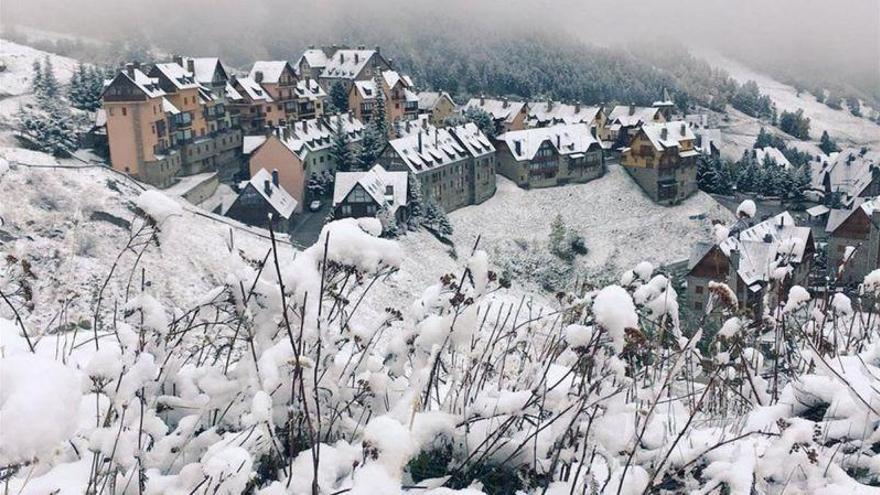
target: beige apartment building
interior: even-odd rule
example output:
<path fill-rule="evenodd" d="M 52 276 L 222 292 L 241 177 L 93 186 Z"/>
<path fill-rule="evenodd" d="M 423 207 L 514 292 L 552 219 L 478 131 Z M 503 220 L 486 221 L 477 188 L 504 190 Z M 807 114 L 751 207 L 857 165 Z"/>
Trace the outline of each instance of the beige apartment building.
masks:
<path fill-rule="evenodd" d="M 349 93 L 349 108 L 354 117 L 367 124 L 371 119 L 377 100 L 379 89 L 383 93 L 385 101 L 385 111 L 389 126 L 389 135 L 393 134 L 393 129 L 397 123 L 415 119 L 418 115 L 418 95 L 413 91 L 414 85 L 409 76 L 401 75 L 395 71 L 388 70 L 382 72 L 380 77 L 371 80 L 355 81 Z M 377 88 L 377 80 L 380 81 L 381 88 Z"/>

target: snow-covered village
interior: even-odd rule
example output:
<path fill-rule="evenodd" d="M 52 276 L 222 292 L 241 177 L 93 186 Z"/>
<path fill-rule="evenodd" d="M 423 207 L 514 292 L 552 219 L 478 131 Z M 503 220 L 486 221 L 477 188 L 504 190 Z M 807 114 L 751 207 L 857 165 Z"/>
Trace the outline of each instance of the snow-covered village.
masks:
<path fill-rule="evenodd" d="M 0 493 L 44 495 L 269 495 L 880 494 L 880 5 L 874 0 L 840 2 L 681 0 L 663 2 L 436 0 L 218 0 L 6 0 L 0 3 Z"/>

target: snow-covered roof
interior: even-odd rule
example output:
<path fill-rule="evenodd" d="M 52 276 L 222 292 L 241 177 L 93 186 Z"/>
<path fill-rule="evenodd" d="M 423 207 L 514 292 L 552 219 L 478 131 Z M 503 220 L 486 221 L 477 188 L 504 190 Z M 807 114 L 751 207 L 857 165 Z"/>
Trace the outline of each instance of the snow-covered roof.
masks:
<path fill-rule="evenodd" d="M 569 104 L 551 101 L 543 102 L 529 102 L 528 107 L 528 120 L 531 125 L 543 125 L 563 123 L 568 124 L 582 123 L 591 124 L 598 118 L 601 108 L 597 106 L 582 106 L 579 104 Z"/>
<path fill-rule="evenodd" d="M 608 123 L 617 123 L 624 127 L 637 127 L 647 123 L 654 122 L 655 115 L 661 110 L 655 107 L 639 107 L 628 105 L 619 105 L 614 107 L 608 116 Z"/>
<path fill-rule="evenodd" d="M 192 62 L 192 72 L 196 81 L 201 84 L 206 85 L 210 85 L 213 81 L 214 74 L 217 66 L 222 64 L 218 57 L 195 57 L 184 59 L 186 63 Z"/>
<path fill-rule="evenodd" d="M 310 100 L 316 100 L 328 96 L 321 86 L 315 81 L 311 79 L 298 81 L 295 90 L 298 98 L 304 98 Z"/>
<path fill-rule="evenodd" d="M 284 219 L 289 219 L 293 213 L 298 203 L 284 188 L 273 183 L 271 173 L 261 168 L 252 177 L 249 181 L 252 186 L 257 190 L 270 206 Z M 269 190 L 266 189 L 267 180 Z"/>
<path fill-rule="evenodd" d="M 467 150 L 473 157 L 479 157 L 491 154 L 495 152 L 495 148 L 492 143 L 479 128 L 476 124 L 469 122 L 468 123 L 450 128 L 450 131 Z"/>
<path fill-rule="evenodd" d="M 162 108 L 163 112 L 173 115 L 179 114 L 180 110 L 175 107 L 168 99 L 163 97 L 162 100 Z"/>
<path fill-rule="evenodd" d="M 549 141 L 560 155 L 571 155 L 601 148 L 600 143 L 593 137 L 589 124 L 561 124 L 553 126 L 512 131 L 499 135 L 496 139 L 505 142 L 514 158 L 519 161 L 533 159 L 543 143 Z"/>
<path fill-rule="evenodd" d="M 305 145 L 304 141 L 291 134 L 284 134 L 284 129 L 279 127 L 274 129 L 274 133 L 267 136 L 244 136 L 242 144 L 242 151 L 244 155 L 256 153 L 270 138 L 275 138 L 283 145 L 301 160 L 305 160 L 310 150 Z"/>
<path fill-rule="evenodd" d="M 311 48 L 306 50 L 297 62 L 297 66 L 301 63 L 303 59 L 313 68 L 322 68 L 326 66 L 327 62 L 327 56 L 322 49 Z"/>
<path fill-rule="evenodd" d="M 526 106 L 526 102 L 481 98 L 472 98 L 466 103 L 465 108 L 480 108 L 488 113 L 497 121 L 503 121 L 509 123 L 513 121 L 521 110 Z"/>
<path fill-rule="evenodd" d="M 377 164 L 367 171 L 349 172 L 337 172 L 334 185 L 333 206 L 343 201 L 356 185 L 360 184 L 371 197 L 380 205 L 387 205 L 392 212 L 407 204 L 408 173 L 404 171 L 386 171 L 381 165 Z M 387 194 L 389 190 L 389 185 L 391 194 Z"/>
<path fill-rule="evenodd" d="M 695 136 L 690 127 L 684 121 L 674 121 L 663 123 L 647 123 L 642 126 L 642 130 L 655 148 L 660 151 L 670 148 L 677 147 L 681 147 L 681 142 L 695 140 Z"/>
<path fill-rule="evenodd" d="M 398 120 L 393 123 L 396 137 L 402 137 L 419 132 L 433 132 L 436 126 L 430 123 L 430 114 L 418 114 L 415 119 L 403 120 Z"/>
<path fill-rule="evenodd" d="M 389 141 L 389 145 L 413 172 L 419 173 L 438 168 L 461 160 L 469 156 L 468 152 L 450 133 L 446 128 L 435 128 L 429 132 L 419 132 Z"/>
<path fill-rule="evenodd" d="M 327 57 L 321 77 L 334 78 L 342 78 L 353 79 L 365 68 L 374 54 L 376 50 L 358 49 L 339 49 L 334 53 L 332 57 Z"/>
<path fill-rule="evenodd" d="M 753 150 L 754 158 L 758 164 L 763 165 L 764 161 L 769 158 L 779 165 L 786 169 L 793 167 L 791 163 L 779 149 L 774 147 L 765 147 L 763 148 Z"/>
<path fill-rule="evenodd" d="M 253 135 L 249 136 L 244 136 L 242 142 L 242 153 L 246 155 L 250 154 L 259 147 L 266 141 L 267 137 L 264 135 Z"/>
<path fill-rule="evenodd" d="M 131 70 L 131 76 L 127 70 L 123 70 L 118 73 L 116 77 L 124 77 L 134 84 L 149 98 L 154 98 L 163 96 L 167 93 L 159 86 L 158 78 L 149 77 L 139 69 L 135 68 Z M 113 82 L 105 83 L 105 88 L 112 83 Z"/>
<path fill-rule="evenodd" d="M 231 83 L 227 82 L 225 87 L 225 91 L 226 99 L 232 101 L 241 100 L 242 98 L 241 94 L 235 89 Z"/>
<path fill-rule="evenodd" d="M 794 219 L 789 212 L 785 211 L 729 237 L 719 244 L 720 249 L 729 257 L 734 249 L 739 252 L 740 262 L 738 272 L 740 276 L 747 285 L 770 280 L 776 261 L 782 257 L 793 263 L 803 263 L 806 248 L 811 232 L 810 228 L 796 225 Z"/>
<path fill-rule="evenodd" d="M 243 91 L 251 100 L 258 101 L 262 100 L 268 102 L 272 102 L 274 101 L 264 88 L 251 77 L 243 77 L 236 80 Z"/>
<path fill-rule="evenodd" d="M 341 119 L 343 129 L 348 135 L 349 142 L 359 141 L 362 137 L 365 126 L 361 121 L 355 118 L 349 113 L 326 117 L 298 120 L 290 128 L 290 133 L 292 137 L 298 140 L 312 152 L 329 148 L 332 144 L 332 138 L 336 128 L 337 120 Z"/>
<path fill-rule="evenodd" d="M 98 128 L 106 126 L 107 120 L 107 116 L 106 111 L 102 108 L 98 108 L 95 113 L 94 126 Z"/>
<path fill-rule="evenodd" d="M 695 135 L 700 138 L 700 147 L 702 151 L 709 152 L 713 145 L 716 149 L 720 149 L 722 140 L 721 130 L 718 128 L 695 128 L 692 122 L 690 123 L 691 127 L 694 131 Z"/>
<path fill-rule="evenodd" d="M 407 75 L 401 75 L 397 72 L 392 70 L 387 70 L 382 72 L 382 76 L 385 84 L 388 90 L 392 90 L 397 84 L 401 84 L 404 89 L 407 101 L 417 101 L 418 97 L 415 93 L 408 89 L 413 86 L 412 80 Z M 367 100 L 375 98 L 377 94 L 375 80 L 372 79 L 368 80 L 355 81 L 354 85 L 361 98 Z"/>
<path fill-rule="evenodd" d="M 442 97 L 448 98 L 451 103 L 455 105 L 454 101 L 450 95 L 446 92 L 434 92 L 425 91 L 418 93 L 418 104 L 419 110 L 426 111 L 431 111 Z"/>
<path fill-rule="evenodd" d="M 173 62 L 171 63 L 161 63 L 155 64 L 154 68 L 167 78 L 178 90 L 198 88 L 199 86 L 193 73 L 188 71 L 178 64 Z"/>
<path fill-rule="evenodd" d="M 836 230 L 857 211 L 862 210 L 870 217 L 876 209 L 880 209 L 880 196 L 871 200 L 863 198 L 857 198 L 854 207 L 847 209 L 831 209 L 825 230 L 828 233 L 832 233 Z"/>
<path fill-rule="evenodd" d="M 862 150 L 855 148 L 849 148 L 840 152 L 832 158 L 828 165 L 817 171 L 815 184 L 820 189 L 824 189 L 826 182 L 830 187 L 831 192 L 840 192 L 844 194 L 843 200 L 845 204 L 852 205 L 855 198 L 861 195 L 872 182 L 874 173 L 880 173 L 880 151 Z"/>
<path fill-rule="evenodd" d="M 257 73 L 261 72 L 263 77 L 262 82 L 264 83 L 275 84 L 279 83 L 281 77 L 286 67 L 289 67 L 289 62 L 282 60 L 278 60 L 274 61 L 255 61 L 248 75 L 251 79 L 257 80 Z"/>
<path fill-rule="evenodd" d="M 829 212 L 831 210 L 827 206 L 823 205 L 817 205 L 807 209 L 806 212 L 810 217 L 815 217 L 823 215 Z"/>

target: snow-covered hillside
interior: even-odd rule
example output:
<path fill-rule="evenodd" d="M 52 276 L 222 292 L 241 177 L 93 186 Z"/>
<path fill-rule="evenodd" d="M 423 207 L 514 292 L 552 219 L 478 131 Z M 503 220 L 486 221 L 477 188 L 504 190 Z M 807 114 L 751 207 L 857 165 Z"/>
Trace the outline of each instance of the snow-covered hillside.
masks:
<path fill-rule="evenodd" d="M 0 99 L 10 96 L 16 96 L 29 93 L 32 87 L 33 65 L 35 61 L 43 62 L 44 58 L 48 55 L 52 63 L 55 75 L 62 84 L 68 83 L 78 63 L 72 59 L 52 54 L 6 40 L 0 38 L 0 58 L 6 65 L 6 70 L 0 73 Z"/>
<path fill-rule="evenodd" d="M 812 138 L 818 139 L 824 130 L 838 140 L 855 145 L 880 146 L 880 127 L 867 119 L 855 116 L 845 109 L 837 110 L 819 102 L 809 92 L 803 92 L 799 95 L 794 87 L 784 84 L 741 63 L 715 53 L 705 53 L 701 55 L 713 65 L 725 70 L 740 83 L 752 80 L 756 82 L 762 92 L 771 98 L 779 110 L 795 111 L 802 108 L 805 116 L 811 118 L 810 133 Z"/>
<path fill-rule="evenodd" d="M 561 215 L 566 225 L 582 235 L 590 252 L 579 260 L 589 272 L 605 275 L 616 274 L 646 260 L 658 265 L 688 258 L 692 244 L 711 239 L 711 221 L 718 220 L 728 224 L 733 218 L 732 214 L 705 193 L 699 192 L 680 205 L 669 207 L 659 206 L 649 199 L 619 165 L 611 164 L 606 175 L 591 182 L 544 189 L 524 190 L 499 175 L 497 180 L 498 188 L 496 194 L 483 204 L 463 208 L 449 215 L 455 229 L 454 240 L 461 249 L 473 245 L 477 236 L 481 236 L 480 246 L 490 252 L 496 260 L 522 249 L 517 241 L 546 241 L 550 230 L 550 225 L 557 213 Z"/>

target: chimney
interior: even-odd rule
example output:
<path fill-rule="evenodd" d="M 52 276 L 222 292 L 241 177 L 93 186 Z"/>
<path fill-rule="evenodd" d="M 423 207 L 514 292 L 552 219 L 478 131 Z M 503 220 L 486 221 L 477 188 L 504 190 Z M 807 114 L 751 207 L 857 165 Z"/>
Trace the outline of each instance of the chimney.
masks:
<path fill-rule="evenodd" d="M 509 105 L 509 103 L 507 97 L 504 97 L 502 100 L 503 104 L 503 108 L 507 108 Z"/>
<path fill-rule="evenodd" d="M 126 63 L 125 66 L 125 71 L 128 76 L 129 77 L 133 79 L 134 77 L 135 64 L 133 63 Z"/>
<path fill-rule="evenodd" d="M 483 94 L 481 94 L 480 97 L 480 104 L 481 106 L 485 105 L 485 98 Z"/>
<path fill-rule="evenodd" d="M 436 128 L 435 127 L 434 132 L 435 137 L 434 144 L 435 148 L 438 147 L 439 134 L 439 130 Z"/>
<path fill-rule="evenodd" d="M 520 140 L 516 140 L 514 141 L 515 149 L 515 154 L 518 156 L 522 154 L 522 149 L 521 142 Z"/>
<path fill-rule="evenodd" d="M 630 116 L 634 115 L 635 111 L 635 106 L 634 104 L 630 104 L 629 109 L 629 114 Z"/>
<path fill-rule="evenodd" d="M 180 55 L 174 55 L 172 56 L 173 62 L 182 67 L 185 67 L 183 61 L 182 56 Z"/>
<path fill-rule="evenodd" d="M 685 136 L 686 134 L 686 125 L 683 121 L 680 125 L 680 128 L 681 136 Z"/>
<path fill-rule="evenodd" d="M 267 180 L 264 180 L 264 191 L 267 196 L 271 196 L 272 193 L 271 182 L 269 179 L 265 179 Z"/>
<path fill-rule="evenodd" d="M 189 60 L 188 58 L 186 62 L 187 66 L 187 71 L 193 73 L 194 75 L 194 61 L 191 57 Z"/>
<path fill-rule="evenodd" d="M 339 55 L 339 57 L 340 63 L 344 63 L 345 59 L 344 57 L 344 53 L 340 52 Z"/>
<path fill-rule="evenodd" d="M 661 139 L 663 140 L 667 140 L 668 136 L 668 129 L 664 126 L 661 130 Z"/>
<path fill-rule="evenodd" d="M 263 79 L 263 72 L 261 71 L 255 71 L 254 80 L 258 83 L 262 83 Z"/>
<path fill-rule="evenodd" d="M 556 137 L 556 145 L 557 149 L 561 149 L 561 135 L 557 134 Z"/>
<path fill-rule="evenodd" d="M 381 54 L 380 46 L 376 46 L 375 48 L 375 52 L 378 54 Z"/>
<path fill-rule="evenodd" d="M 271 173 L 272 177 L 272 182 L 276 187 L 279 186 L 279 173 L 277 168 L 274 168 Z"/>
<path fill-rule="evenodd" d="M 302 123 L 302 130 L 305 134 L 308 130 L 308 122 L 307 120 L 303 120 Z"/>
<path fill-rule="evenodd" d="M 355 52 L 354 57 L 355 64 L 358 64 L 359 62 L 359 52 Z"/>
<path fill-rule="evenodd" d="M 411 129 L 410 122 L 408 119 L 405 123 L 405 130 L 407 134 L 409 134 Z"/>
<path fill-rule="evenodd" d="M 575 104 L 575 113 L 579 113 L 581 110 L 581 103 L 578 99 Z"/>
<path fill-rule="evenodd" d="M 290 138 L 290 128 L 286 126 L 283 129 L 283 136 L 285 141 L 289 140 Z"/>
<path fill-rule="evenodd" d="M 597 134 L 597 127 L 595 126 L 591 126 L 590 129 L 591 134 L 594 139 L 598 139 Z"/>
<path fill-rule="evenodd" d="M 418 135 L 418 149 L 419 153 L 422 153 L 423 151 L 422 134 L 422 130 L 419 130 Z"/>
<path fill-rule="evenodd" d="M 350 113 L 348 113 L 348 119 L 350 123 L 353 123 L 353 115 Z"/>

